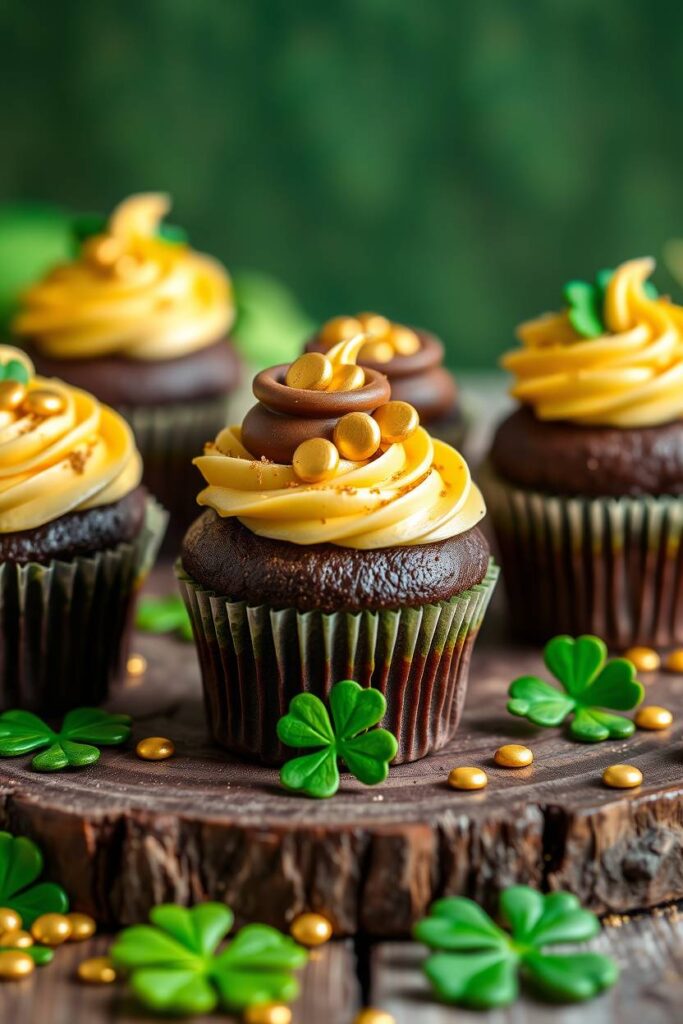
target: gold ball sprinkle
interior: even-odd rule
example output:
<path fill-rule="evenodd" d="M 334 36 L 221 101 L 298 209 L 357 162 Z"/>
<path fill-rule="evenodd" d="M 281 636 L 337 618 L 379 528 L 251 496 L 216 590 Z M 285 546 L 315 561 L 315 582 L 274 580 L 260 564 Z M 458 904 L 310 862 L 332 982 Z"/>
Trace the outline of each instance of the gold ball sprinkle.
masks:
<path fill-rule="evenodd" d="M 304 913 L 297 916 L 291 923 L 290 932 L 295 941 L 309 948 L 320 946 L 327 942 L 331 938 L 333 929 L 330 921 L 321 914 L 313 913 Z"/>
<path fill-rule="evenodd" d="M 136 677 L 144 674 L 147 669 L 147 660 L 142 654 L 133 654 L 128 658 L 126 666 L 128 675 Z"/>
<path fill-rule="evenodd" d="M 488 782 L 488 778 L 486 772 L 477 767 L 469 766 L 458 766 L 451 770 L 448 777 L 448 783 L 451 788 L 459 790 L 479 790 L 485 788 Z"/>
<path fill-rule="evenodd" d="M 0 952 L 0 979 L 7 980 L 17 980 L 32 974 L 35 969 L 35 964 L 31 956 L 21 951 L 6 950 Z"/>
<path fill-rule="evenodd" d="M 56 946 L 60 945 L 69 939 L 72 929 L 71 923 L 67 916 L 59 913 L 47 913 L 38 917 L 34 922 L 31 928 L 31 933 L 35 941 L 48 946 Z"/>
<path fill-rule="evenodd" d="M 22 929 L 4 932 L 0 934 L 0 947 L 23 948 L 28 948 L 33 946 L 34 942 L 33 938 L 29 932 Z"/>
<path fill-rule="evenodd" d="M 136 746 L 136 755 L 142 759 L 153 761 L 165 760 L 173 756 L 175 752 L 175 747 L 171 739 L 164 737 L 153 736 L 145 738 L 139 741 Z"/>
<path fill-rule="evenodd" d="M 419 417 L 415 408 L 407 402 L 399 401 L 389 401 L 375 411 L 374 417 L 380 427 L 382 443 L 386 444 L 401 443 L 408 439 L 419 426 Z"/>
<path fill-rule="evenodd" d="M 93 936 L 96 931 L 96 923 L 94 919 L 88 915 L 82 913 L 72 912 L 66 915 L 71 924 L 71 933 L 69 937 L 69 941 L 76 942 L 85 940 Z"/>
<path fill-rule="evenodd" d="M 670 710 L 661 706 L 653 705 L 641 707 L 637 712 L 634 719 L 636 726 L 640 729 L 657 731 L 666 729 L 673 723 L 673 716 Z"/>
<path fill-rule="evenodd" d="M 394 357 L 394 349 L 391 343 L 386 340 L 378 340 L 368 342 L 363 345 L 358 358 L 363 362 L 386 363 L 390 362 Z"/>
<path fill-rule="evenodd" d="M 683 674 L 683 648 L 680 647 L 670 652 L 665 661 L 665 667 L 668 672 Z"/>
<path fill-rule="evenodd" d="M 86 959 L 79 964 L 77 970 L 77 976 L 82 981 L 91 984 L 109 984 L 115 981 L 117 976 L 113 962 L 108 956 L 100 956 Z"/>
<path fill-rule="evenodd" d="M 23 383 L 13 380 L 4 380 L 0 382 L 0 409 L 6 411 L 12 411 L 21 406 L 25 399 L 28 391 Z"/>
<path fill-rule="evenodd" d="M 333 379 L 333 365 L 327 357 L 320 353 L 313 352 L 302 355 L 291 364 L 286 372 L 285 381 L 288 387 L 309 390 L 325 390 Z"/>
<path fill-rule="evenodd" d="M 356 364 L 343 364 L 334 374 L 327 391 L 338 392 L 357 390 L 365 385 L 365 375 L 363 369 Z"/>
<path fill-rule="evenodd" d="M 635 788 L 641 785 L 643 781 L 643 777 L 641 771 L 635 766 L 623 764 L 617 764 L 607 767 L 604 771 L 602 777 L 604 784 L 611 788 Z"/>
<path fill-rule="evenodd" d="M 530 765 L 533 761 L 533 752 L 526 746 L 515 744 L 506 744 L 497 749 L 494 756 L 494 760 L 497 765 L 508 768 L 521 768 Z"/>
<path fill-rule="evenodd" d="M 390 320 L 382 315 L 370 312 L 365 312 L 357 315 L 357 319 L 361 325 L 363 331 L 368 334 L 376 338 L 386 339 L 392 329 L 392 325 Z"/>
<path fill-rule="evenodd" d="M 389 339 L 396 353 L 403 355 L 411 355 L 416 353 L 421 348 L 421 342 L 417 333 L 410 328 L 402 325 L 394 325 L 391 330 Z"/>
<path fill-rule="evenodd" d="M 366 413 L 360 412 L 352 412 L 341 417 L 334 429 L 334 442 L 341 456 L 346 459 L 356 462 L 368 459 L 377 452 L 381 441 L 380 427 L 375 419 Z"/>
<path fill-rule="evenodd" d="M 396 1024 L 395 1018 L 387 1012 L 379 1009 L 369 1007 L 362 1010 L 354 1019 L 354 1024 Z"/>
<path fill-rule="evenodd" d="M 258 1004 L 247 1008 L 244 1013 L 243 1021 L 247 1024 L 290 1024 L 292 1017 L 292 1013 L 289 1007 L 283 1004 Z"/>
<path fill-rule="evenodd" d="M 363 328 L 359 320 L 354 317 L 340 316 L 331 319 L 324 324 L 319 335 L 319 339 L 326 348 L 330 348 L 342 341 L 348 340 L 362 332 Z"/>
<path fill-rule="evenodd" d="M 635 646 L 630 648 L 624 653 L 624 657 L 632 663 L 638 672 L 653 672 L 659 670 L 661 664 L 661 660 L 657 651 L 651 648 L 643 646 Z"/>
<path fill-rule="evenodd" d="M 311 438 L 301 443 L 294 452 L 292 465 L 296 475 L 301 480 L 308 483 L 317 483 L 332 478 L 336 473 L 339 463 L 339 452 L 333 443 L 323 438 Z"/>
<path fill-rule="evenodd" d="M 21 917 L 16 911 L 11 908 L 5 907 L 0 907 L 0 932 L 13 932 L 22 928 L 23 922 Z"/>
<path fill-rule="evenodd" d="M 64 410 L 66 403 L 63 397 L 58 393 L 49 389 L 38 388 L 28 392 L 23 403 L 23 407 L 26 412 L 37 416 L 47 417 L 59 414 Z"/>
<path fill-rule="evenodd" d="M 121 241 L 113 236 L 103 235 L 96 235 L 86 240 L 82 248 L 83 254 L 87 260 L 99 268 L 110 269 L 121 256 L 123 249 Z"/>

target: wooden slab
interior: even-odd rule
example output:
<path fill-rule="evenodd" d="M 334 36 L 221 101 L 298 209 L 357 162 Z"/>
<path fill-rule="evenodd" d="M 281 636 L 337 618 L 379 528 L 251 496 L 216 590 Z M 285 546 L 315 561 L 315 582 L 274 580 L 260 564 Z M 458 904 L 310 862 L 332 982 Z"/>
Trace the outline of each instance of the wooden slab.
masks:
<path fill-rule="evenodd" d="M 683 897 L 683 677 L 663 676 L 648 684 L 648 700 L 670 706 L 679 716 L 672 729 L 662 733 L 638 733 L 628 741 L 591 746 L 569 742 L 558 730 L 539 730 L 506 714 L 505 697 L 508 681 L 524 672 L 541 670 L 540 652 L 490 644 L 484 634 L 473 658 L 470 690 L 461 730 L 447 749 L 421 762 L 394 768 L 386 785 L 369 790 L 347 776 L 334 800 L 318 802 L 288 794 L 279 786 L 277 771 L 235 761 L 207 741 L 194 648 L 173 639 L 141 636 L 135 642 L 150 664 L 146 676 L 121 689 L 111 706 L 135 716 L 134 741 L 146 735 L 169 735 L 177 745 L 177 757 L 164 763 L 141 762 L 132 749 L 105 751 L 99 765 L 76 772 L 42 775 L 31 771 L 28 757 L 0 762 L 0 827 L 35 837 L 46 852 L 49 873 L 66 885 L 77 907 L 112 925 L 143 920 L 151 906 L 163 900 L 190 902 L 208 897 L 227 900 L 242 921 L 263 920 L 282 927 L 302 909 L 320 909 L 332 918 L 338 935 L 405 936 L 436 895 L 463 892 L 490 904 L 499 888 L 518 881 L 549 889 L 569 888 L 594 910 L 622 912 Z M 604 788 L 599 777 L 606 764 L 625 761 L 639 765 L 646 781 L 639 791 L 620 792 Z M 490 773 L 489 789 L 480 793 L 456 793 L 446 786 L 447 773 L 454 764 L 479 764 Z M 534 766 L 518 771 L 499 769 L 491 761 L 496 746 L 510 740 L 531 744 L 536 756 Z"/>

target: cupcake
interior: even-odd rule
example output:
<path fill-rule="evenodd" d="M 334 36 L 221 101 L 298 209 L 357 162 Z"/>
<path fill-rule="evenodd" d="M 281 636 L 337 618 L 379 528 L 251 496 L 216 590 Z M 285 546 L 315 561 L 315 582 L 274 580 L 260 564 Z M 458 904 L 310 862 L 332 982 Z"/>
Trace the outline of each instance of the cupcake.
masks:
<path fill-rule="evenodd" d="M 382 690 L 389 704 L 384 724 L 398 737 L 398 762 L 414 760 L 444 745 L 456 730 L 464 700 L 471 652 L 498 573 L 478 524 L 485 513 L 483 500 L 460 453 L 428 435 L 411 404 L 392 399 L 388 379 L 375 369 L 354 362 L 367 337 L 362 335 L 322 353 L 306 353 L 289 366 L 281 365 L 258 373 L 252 385 L 257 402 L 239 427 L 226 427 L 195 461 L 207 484 L 197 500 L 205 509 L 184 537 L 177 573 L 192 622 L 201 666 L 209 727 L 216 741 L 235 752 L 274 764 L 289 755 L 279 744 L 275 726 L 295 695 L 306 690 L 324 699 L 334 683 L 347 677 Z"/>
<path fill-rule="evenodd" d="M 565 287 L 566 309 L 523 324 L 517 332 L 523 347 L 503 357 L 503 366 L 516 377 L 511 393 L 521 404 L 497 429 L 482 481 L 498 539 L 511 614 L 517 633 L 541 642 L 558 633 L 601 635 L 612 646 L 681 644 L 683 632 L 683 309 L 655 292 L 648 280 L 655 262 L 645 257 L 622 264 L 616 271 L 600 271 L 594 283 L 575 281 Z"/>
<path fill-rule="evenodd" d="M 362 313 L 355 316 L 340 316 L 329 320 L 307 344 L 306 351 L 324 353 L 340 342 L 364 332 L 369 335 L 358 356 L 358 364 L 388 376 L 393 399 L 411 403 L 417 410 L 422 425 L 428 428 L 432 436 L 457 447 L 461 445 L 464 439 L 466 426 L 455 378 L 443 365 L 444 355 L 444 344 L 434 335 L 426 331 L 395 323 L 376 313 Z"/>
<path fill-rule="evenodd" d="M 39 378 L 26 354 L 8 346 L 0 346 L 0 709 L 20 707 L 51 715 L 74 706 L 100 704 L 122 665 L 134 596 L 153 560 L 165 525 L 165 514 L 140 485 L 143 467 L 131 430 L 123 418 L 89 394 L 57 380 Z"/>
<path fill-rule="evenodd" d="M 176 543 L 197 512 L 191 497 L 198 477 L 190 462 L 199 447 L 227 422 L 227 399 L 239 383 L 240 363 L 227 335 L 235 314 L 229 275 L 217 261 L 192 250 L 178 234 L 160 223 L 170 204 L 163 194 L 144 194 L 131 197 L 117 207 L 106 224 L 94 222 L 91 235 L 86 232 L 73 262 L 58 266 L 26 292 L 12 328 L 41 374 L 60 378 L 90 392 L 120 412 L 132 426 L 144 461 L 144 483 L 171 512 L 170 544 Z"/>

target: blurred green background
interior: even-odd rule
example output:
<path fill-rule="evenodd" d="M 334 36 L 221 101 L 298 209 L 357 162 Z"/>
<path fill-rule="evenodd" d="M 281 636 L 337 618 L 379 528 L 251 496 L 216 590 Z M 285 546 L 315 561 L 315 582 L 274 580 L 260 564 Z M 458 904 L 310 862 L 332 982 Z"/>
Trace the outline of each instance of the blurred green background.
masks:
<path fill-rule="evenodd" d="M 232 268 L 260 268 L 288 284 L 314 319 L 369 308 L 433 329 L 445 338 L 454 367 L 488 367 L 509 343 L 518 320 L 558 304 L 562 283 L 632 255 L 661 254 L 663 242 L 683 230 L 683 135 L 678 129 L 683 85 L 683 7 L 658 0 L 499 0 L 471 3 L 437 0 L 122 0 L 6 3 L 0 6 L 2 100 L 0 107 L 0 200 L 40 200 L 89 210 L 106 209 L 132 190 L 165 189 L 174 195 L 173 221 L 186 226 L 195 245 L 219 255 Z"/>

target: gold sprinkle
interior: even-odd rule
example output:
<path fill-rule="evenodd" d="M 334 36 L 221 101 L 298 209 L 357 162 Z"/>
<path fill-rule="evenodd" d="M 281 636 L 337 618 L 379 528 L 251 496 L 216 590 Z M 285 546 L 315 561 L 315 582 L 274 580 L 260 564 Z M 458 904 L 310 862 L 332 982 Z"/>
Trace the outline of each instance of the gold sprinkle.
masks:
<path fill-rule="evenodd" d="M 0 932 L 11 932 L 16 931 L 22 928 L 23 922 L 21 917 L 16 911 L 11 908 L 5 907 L 0 907 Z"/>
<path fill-rule="evenodd" d="M 640 707 L 637 712 L 634 719 L 636 725 L 639 729 L 656 731 L 666 729 L 673 723 L 673 716 L 670 710 L 661 706 L 653 705 Z"/>
<path fill-rule="evenodd" d="M 419 425 L 419 417 L 415 408 L 407 402 L 399 401 L 389 401 L 375 411 L 374 417 L 380 427 L 382 443 L 386 444 L 401 443 L 407 440 L 417 429 Z"/>
<path fill-rule="evenodd" d="M 71 934 L 72 926 L 70 921 L 65 915 L 57 913 L 47 913 L 38 917 L 34 922 L 31 928 L 31 933 L 35 941 L 48 946 L 57 946 L 68 940 Z"/>
<path fill-rule="evenodd" d="M 603 771 L 602 779 L 605 785 L 611 788 L 635 788 L 641 785 L 643 781 L 643 777 L 641 771 L 635 766 L 623 764 L 616 764 L 608 767 Z"/>
<path fill-rule="evenodd" d="M 5 950 L 7 951 L 0 951 L 0 978 L 4 980 L 17 980 L 32 974 L 35 969 L 35 964 L 31 956 L 21 951 Z"/>
<path fill-rule="evenodd" d="M 86 959 L 79 964 L 77 970 L 77 977 L 83 982 L 91 984 L 111 984 L 117 979 L 116 971 L 112 960 L 106 956 L 100 956 Z"/>
<path fill-rule="evenodd" d="M 93 936 L 96 931 L 96 922 L 92 917 L 86 914 L 76 912 L 72 912 L 66 915 L 71 925 L 71 933 L 69 937 L 69 941 L 76 942 L 85 940 Z"/>
<path fill-rule="evenodd" d="M 292 1017 L 292 1013 L 289 1007 L 283 1004 L 257 1004 L 246 1008 L 243 1019 L 246 1024 L 290 1024 Z"/>
<path fill-rule="evenodd" d="M 99 234 L 88 239 L 83 243 L 82 251 L 85 258 L 99 269 L 109 269 L 115 265 L 123 250 L 122 244 L 119 239 L 106 235 Z"/>
<path fill-rule="evenodd" d="M 15 380 L 2 380 L 0 383 L 0 410 L 12 411 L 21 406 L 25 399 L 27 394 L 27 390 L 24 384 Z"/>
<path fill-rule="evenodd" d="M 136 747 L 136 753 L 138 757 L 144 760 L 156 761 L 168 759 L 175 754 L 175 747 L 171 739 L 163 737 L 153 736 L 140 740 Z"/>
<path fill-rule="evenodd" d="M 141 654 L 131 654 L 127 661 L 127 674 L 134 677 L 142 676 L 147 670 L 147 659 Z"/>
<path fill-rule="evenodd" d="M 285 383 L 292 388 L 308 390 L 326 390 L 333 377 L 333 365 L 327 357 L 320 353 L 305 353 L 292 363 L 286 372 Z"/>
<path fill-rule="evenodd" d="M 683 648 L 679 647 L 670 652 L 667 657 L 665 663 L 665 667 L 668 672 L 683 674 Z"/>
<path fill-rule="evenodd" d="M 334 442 L 341 456 L 346 459 L 356 462 L 367 460 L 377 452 L 381 439 L 380 428 L 376 420 L 366 413 L 362 412 L 351 412 L 341 417 L 334 428 Z"/>
<path fill-rule="evenodd" d="M 30 948 L 34 943 L 33 938 L 29 932 L 22 929 L 12 930 L 0 934 L 0 947 L 25 948 Z"/>
<path fill-rule="evenodd" d="M 513 768 L 520 768 L 528 766 L 533 762 L 533 752 L 526 746 L 515 744 L 508 744 L 502 746 L 497 749 L 494 756 L 494 760 L 496 764 L 502 767 Z"/>
<path fill-rule="evenodd" d="M 294 452 L 292 465 L 296 476 L 301 480 L 307 483 L 317 483 L 333 477 L 337 470 L 339 463 L 339 452 L 333 443 L 323 438 L 311 438 L 301 443 Z"/>
<path fill-rule="evenodd" d="M 354 1019 L 354 1024 L 396 1024 L 395 1018 L 387 1012 L 380 1009 L 368 1007 L 360 1011 Z"/>
<path fill-rule="evenodd" d="M 448 783 L 451 788 L 459 790 L 479 790 L 485 788 L 488 783 L 488 778 L 486 772 L 477 767 L 465 766 L 458 766 L 451 770 L 448 777 Z"/>
<path fill-rule="evenodd" d="M 659 670 L 661 664 L 661 660 L 657 651 L 652 648 L 643 646 L 635 646 L 630 648 L 624 653 L 624 657 L 632 663 L 638 672 L 653 672 Z"/>
<path fill-rule="evenodd" d="M 331 938 L 333 929 L 330 921 L 322 915 L 317 913 L 304 913 L 297 916 L 290 925 L 290 932 L 295 941 L 309 948 L 321 946 Z"/>
<path fill-rule="evenodd" d="M 23 403 L 23 409 L 29 414 L 44 417 L 49 417 L 62 413 L 66 406 L 66 402 L 62 395 L 55 391 L 45 388 L 37 388 L 27 393 Z"/>

